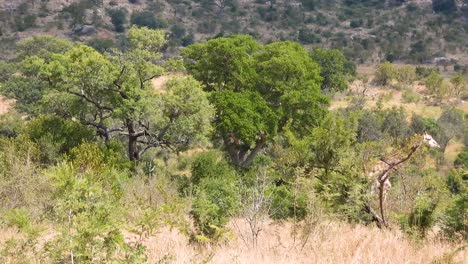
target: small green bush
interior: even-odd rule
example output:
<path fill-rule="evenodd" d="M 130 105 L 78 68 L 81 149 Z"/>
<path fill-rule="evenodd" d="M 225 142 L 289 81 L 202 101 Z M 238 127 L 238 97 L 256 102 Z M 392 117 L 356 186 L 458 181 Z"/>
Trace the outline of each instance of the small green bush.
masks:
<path fill-rule="evenodd" d="M 207 178 L 201 179 L 199 183 L 195 189 L 195 193 L 192 208 L 192 213 L 197 231 L 211 239 L 217 239 L 217 230 L 224 227 L 228 222 L 230 217 L 234 216 L 240 205 L 240 197 L 235 178 L 229 177 L 224 178 Z"/>
<path fill-rule="evenodd" d="M 234 170 L 230 167 L 228 163 L 224 158 L 222 154 L 216 151 L 210 151 L 199 154 L 192 164 L 192 170 L 191 168 L 192 175 L 191 180 L 194 185 L 198 185 L 202 179 L 207 178 L 213 178 L 211 179 L 220 178 L 231 178 L 235 176 Z"/>
<path fill-rule="evenodd" d="M 408 221 L 409 227 L 414 229 L 418 231 L 421 236 L 424 237 L 427 231 L 434 223 L 436 219 L 434 214 L 435 210 L 437 204 L 428 197 L 423 195 L 416 198 L 416 202 L 414 207 L 408 217 Z"/>
<path fill-rule="evenodd" d="M 168 25 L 167 21 L 161 18 L 157 18 L 152 12 L 146 11 L 142 11 L 144 12 L 137 13 L 133 13 L 131 17 L 131 23 L 132 25 L 136 25 L 140 27 L 147 27 L 153 29 L 157 29 L 166 28 Z"/>
<path fill-rule="evenodd" d="M 126 15 L 126 10 L 124 9 L 110 9 L 108 12 L 109 16 L 110 14 L 112 25 L 113 23 L 116 32 L 123 32 L 125 31 Z"/>
<path fill-rule="evenodd" d="M 279 186 L 272 186 L 266 190 L 266 197 L 270 197 L 271 203 L 269 213 L 271 218 L 277 220 L 285 220 L 289 218 L 294 218 L 300 220 L 305 218 L 307 214 L 307 196 L 304 194 L 294 194 L 290 187 L 286 185 Z"/>
<path fill-rule="evenodd" d="M 464 152 L 459 153 L 455 161 L 454 160 L 454 164 L 457 168 L 458 167 L 468 168 L 468 152 L 466 151 L 462 151 Z"/>
<path fill-rule="evenodd" d="M 447 209 L 444 213 L 441 220 L 442 228 L 443 231 L 447 237 L 452 239 L 461 238 L 465 240 L 468 239 L 468 217 L 467 219 L 468 211 L 468 195 L 465 191 L 465 193 L 454 197 Z"/>
<path fill-rule="evenodd" d="M 417 93 L 411 89 L 405 89 L 402 95 L 403 101 L 406 103 L 416 103 L 420 101 L 421 99 L 421 98 L 418 93 Z"/>

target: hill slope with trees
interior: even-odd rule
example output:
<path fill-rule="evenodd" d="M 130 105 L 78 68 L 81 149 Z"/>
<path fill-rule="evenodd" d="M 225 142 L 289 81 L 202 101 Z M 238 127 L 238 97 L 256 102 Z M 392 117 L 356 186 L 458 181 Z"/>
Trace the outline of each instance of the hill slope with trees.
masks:
<path fill-rule="evenodd" d="M 82 40 L 99 49 L 107 49 L 115 45 L 124 47 L 125 41 L 122 35 L 132 24 L 157 29 L 165 29 L 169 35 L 167 47 L 177 53 L 177 47 L 186 46 L 196 41 L 235 34 L 250 34 L 256 39 L 264 43 L 282 40 L 297 41 L 309 47 L 335 48 L 341 50 L 346 56 L 359 63 L 402 60 L 408 62 L 418 63 L 437 62 L 462 66 L 468 64 L 466 56 L 468 43 L 468 5 L 467 1 L 445 0 L 410 0 L 362 1 L 340 0 L 297 0 L 293 1 L 277 0 L 270 1 L 218 0 L 76 0 L 72 1 L 56 0 L 16 0 L 0 2 L 0 42 L 6 48 L 12 48 L 14 41 L 33 35 L 45 33 Z"/>

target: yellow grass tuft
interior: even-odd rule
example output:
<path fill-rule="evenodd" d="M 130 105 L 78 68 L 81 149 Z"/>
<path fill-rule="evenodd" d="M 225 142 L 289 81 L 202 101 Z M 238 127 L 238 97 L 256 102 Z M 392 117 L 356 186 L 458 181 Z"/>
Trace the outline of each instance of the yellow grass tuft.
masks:
<path fill-rule="evenodd" d="M 323 222 L 317 225 L 306 238 L 299 235 L 292 235 L 293 227 L 291 223 L 278 224 L 273 222 L 265 224 L 264 229 L 260 235 L 256 249 L 248 241 L 248 227 L 244 220 L 238 219 L 231 222 L 231 227 L 234 231 L 236 237 L 227 244 L 214 247 L 206 247 L 202 249 L 190 245 L 187 238 L 174 231 L 166 230 L 146 241 L 151 263 L 163 260 L 172 260 L 168 263 L 312 263 L 429 263 L 437 261 L 447 263 L 447 258 L 453 258 L 454 263 L 464 263 L 468 258 L 468 249 L 456 250 L 462 247 L 434 240 L 424 242 L 420 245 L 405 238 L 401 232 L 367 227 L 359 225 L 355 226 L 334 222 Z"/>

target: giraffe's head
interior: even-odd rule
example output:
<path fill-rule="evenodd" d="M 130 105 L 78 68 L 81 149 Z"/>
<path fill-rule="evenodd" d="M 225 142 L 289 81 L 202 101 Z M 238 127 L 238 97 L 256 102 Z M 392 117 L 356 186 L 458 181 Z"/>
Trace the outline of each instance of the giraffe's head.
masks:
<path fill-rule="evenodd" d="M 423 134 L 423 142 L 429 146 L 429 147 L 440 148 L 440 146 L 437 142 L 432 136 L 425 132 Z"/>

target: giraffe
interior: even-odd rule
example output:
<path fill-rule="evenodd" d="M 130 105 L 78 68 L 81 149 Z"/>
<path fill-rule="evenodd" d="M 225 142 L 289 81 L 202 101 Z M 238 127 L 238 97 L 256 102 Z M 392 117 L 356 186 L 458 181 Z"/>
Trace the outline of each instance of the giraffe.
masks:
<path fill-rule="evenodd" d="M 425 145 L 432 148 L 440 148 L 440 146 L 437 142 L 432 136 L 425 132 L 424 132 L 415 143 L 414 145 L 410 147 L 409 152 L 403 157 L 396 158 L 380 159 L 376 165 L 372 168 L 368 174 L 368 176 L 373 178 L 375 180 L 372 186 L 371 193 L 372 196 L 378 194 L 380 211 L 380 217 L 375 213 L 373 213 L 377 219 L 379 226 L 387 226 L 384 211 L 384 206 L 388 192 L 389 192 L 392 186 L 390 180 L 391 172 L 397 169 L 398 166 L 410 159 L 415 152 Z"/>

